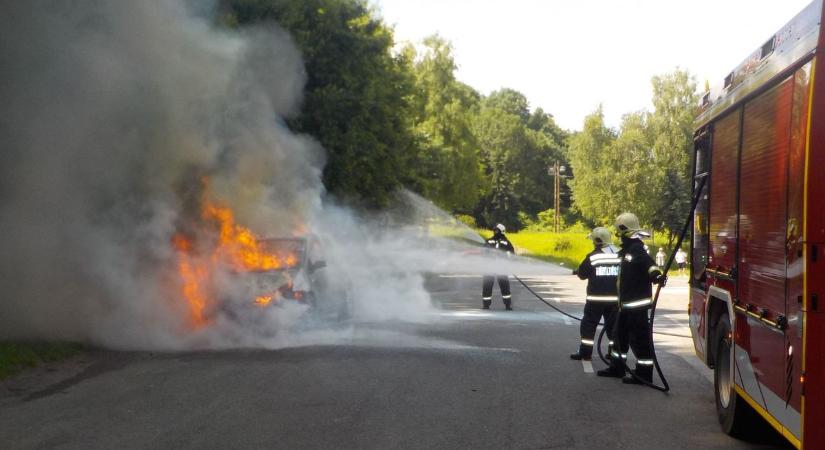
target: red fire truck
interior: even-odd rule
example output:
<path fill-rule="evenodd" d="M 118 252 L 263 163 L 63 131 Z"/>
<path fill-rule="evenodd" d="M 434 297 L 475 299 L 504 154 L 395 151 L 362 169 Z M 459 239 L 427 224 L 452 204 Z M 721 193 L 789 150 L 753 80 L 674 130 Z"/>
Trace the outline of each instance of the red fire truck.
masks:
<path fill-rule="evenodd" d="M 823 0 L 814 1 L 724 78 L 722 85 L 704 95 L 695 133 L 694 194 L 700 198 L 693 216 L 692 264 L 689 313 L 691 330 L 697 356 L 714 369 L 716 407 L 723 430 L 732 435 L 747 435 L 766 421 L 799 449 L 825 449 L 825 253 L 825 59 L 825 33 L 822 29 Z"/>

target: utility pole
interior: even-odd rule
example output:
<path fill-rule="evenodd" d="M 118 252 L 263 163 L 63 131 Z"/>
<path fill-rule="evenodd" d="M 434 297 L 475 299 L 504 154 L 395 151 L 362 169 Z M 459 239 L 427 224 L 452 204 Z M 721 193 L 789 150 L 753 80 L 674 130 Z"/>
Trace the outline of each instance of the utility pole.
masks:
<path fill-rule="evenodd" d="M 559 164 L 557 160 L 554 165 L 554 175 L 555 173 L 554 182 L 554 232 L 557 233 L 559 232 L 560 192 L 560 177 Z"/>
<path fill-rule="evenodd" d="M 560 229 L 560 201 L 561 179 L 566 169 L 566 166 L 560 166 L 559 162 L 555 161 L 553 166 L 548 168 L 548 174 L 554 177 L 554 232 L 558 233 Z"/>

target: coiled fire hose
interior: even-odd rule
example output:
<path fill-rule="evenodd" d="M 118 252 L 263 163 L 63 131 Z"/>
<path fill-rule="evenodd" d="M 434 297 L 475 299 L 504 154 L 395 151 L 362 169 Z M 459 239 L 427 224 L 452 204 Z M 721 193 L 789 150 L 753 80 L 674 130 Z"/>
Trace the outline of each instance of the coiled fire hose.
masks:
<path fill-rule="evenodd" d="M 656 289 L 649 315 L 649 338 L 654 366 L 662 382 L 662 387 L 656 384 L 640 378 L 633 372 L 624 367 L 625 371 L 631 374 L 637 381 L 646 386 L 666 393 L 670 389 L 667 380 L 662 371 L 656 355 L 653 339 L 653 334 L 680 336 L 674 334 L 663 332 L 654 332 L 653 328 L 657 303 L 663 285 L 659 284 Z M 692 200 L 691 207 L 686 221 L 674 248 L 679 249 L 683 242 L 689 228 L 692 222 L 693 214 L 700 198 L 701 198 L 703 188 L 706 181 L 706 176 L 699 180 L 695 195 Z M 531 293 L 548 306 L 560 313 L 574 320 L 581 322 L 581 318 L 572 315 L 562 310 L 544 299 L 532 289 L 522 280 L 517 275 L 513 277 Z M 604 324 L 600 322 L 598 325 L 602 327 L 596 345 L 597 352 L 600 358 L 605 364 L 609 364 L 609 362 L 602 353 L 601 344 L 606 331 Z M 674 261 L 675 253 L 673 251 L 668 259 L 663 271 L 663 276 L 666 277 Z M 624 359 L 621 364 L 625 365 Z"/>

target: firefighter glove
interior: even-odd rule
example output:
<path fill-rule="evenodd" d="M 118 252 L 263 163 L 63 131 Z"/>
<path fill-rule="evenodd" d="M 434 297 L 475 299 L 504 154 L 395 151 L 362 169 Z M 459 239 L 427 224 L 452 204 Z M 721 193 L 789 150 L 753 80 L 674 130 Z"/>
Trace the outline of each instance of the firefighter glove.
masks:
<path fill-rule="evenodd" d="M 663 274 L 658 274 L 654 279 L 654 283 L 664 287 L 666 285 L 668 278 L 667 276 Z"/>

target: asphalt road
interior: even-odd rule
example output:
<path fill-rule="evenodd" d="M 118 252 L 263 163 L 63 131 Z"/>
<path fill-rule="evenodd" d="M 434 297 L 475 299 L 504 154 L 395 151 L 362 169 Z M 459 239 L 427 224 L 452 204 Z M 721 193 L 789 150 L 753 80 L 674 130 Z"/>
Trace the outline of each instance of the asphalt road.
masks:
<path fill-rule="evenodd" d="M 722 435 L 716 421 L 710 371 L 696 361 L 687 332 L 685 281 L 676 279 L 663 291 L 656 328 L 671 335 L 657 335 L 659 358 L 672 389 L 669 394 L 594 376 L 602 362 L 594 361 L 591 367 L 568 358 L 578 342 L 578 324 L 549 308 L 512 280 L 516 311 L 505 311 L 497 293 L 491 311 L 480 311 L 480 277 L 433 277 L 427 281 L 436 307 L 431 319 L 418 323 L 357 323 L 334 332 L 341 338 L 326 344 L 271 350 L 240 350 L 167 354 L 108 352 L 92 353 L 81 358 L 31 371 L 0 386 L 0 448 L 376 448 L 440 448 L 543 449 L 548 448 L 721 449 L 772 448 L 783 443 L 768 433 L 761 442 L 743 442 Z M 584 284 L 569 275 L 526 279 L 542 296 L 567 311 L 579 315 Z"/>

